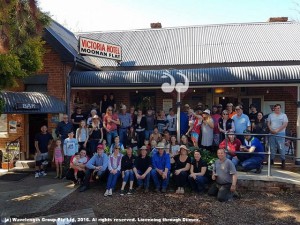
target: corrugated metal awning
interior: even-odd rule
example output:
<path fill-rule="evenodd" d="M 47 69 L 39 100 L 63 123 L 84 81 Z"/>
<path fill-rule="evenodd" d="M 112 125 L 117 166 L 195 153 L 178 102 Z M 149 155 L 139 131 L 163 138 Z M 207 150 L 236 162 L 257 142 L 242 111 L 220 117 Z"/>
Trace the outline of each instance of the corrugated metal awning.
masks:
<path fill-rule="evenodd" d="M 71 85 L 73 88 L 80 87 L 159 87 L 162 83 L 169 82 L 170 84 L 170 78 L 163 76 L 169 73 L 174 79 L 176 84 L 180 82 L 184 82 L 184 74 L 187 78 L 190 86 L 209 86 L 213 85 L 217 86 L 224 85 L 234 85 L 257 84 L 272 84 L 276 83 L 279 84 L 300 83 L 300 66 L 258 66 L 256 67 L 229 67 L 207 68 L 190 69 L 176 70 L 177 69 L 169 70 L 150 70 L 128 71 L 93 71 L 83 72 L 77 71 L 72 73 L 71 78 Z"/>
<path fill-rule="evenodd" d="M 4 100 L 5 104 L 3 113 L 10 114 L 31 114 L 52 113 L 65 113 L 66 109 L 65 103 L 57 98 L 43 93 L 35 92 L 20 92 L 0 91 L 0 98 Z"/>

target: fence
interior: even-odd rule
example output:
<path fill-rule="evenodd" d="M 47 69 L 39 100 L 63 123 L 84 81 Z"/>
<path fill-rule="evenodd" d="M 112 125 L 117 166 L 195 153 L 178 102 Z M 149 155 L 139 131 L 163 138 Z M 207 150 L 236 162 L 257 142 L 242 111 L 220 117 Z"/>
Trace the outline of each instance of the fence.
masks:
<path fill-rule="evenodd" d="M 264 143 L 261 144 L 263 144 L 265 148 L 265 152 L 251 152 L 253 153 L 239 151 L 238 154 L 261 154 L 266 155 L 268 156 L 267 163 L 268 167 L 267 168 L 267 176 L 271 176 L 271 151 L 270 140 L 269 142 L 270 137 L 277 137 L 284 138 L 286 142 L 287 140 L 289 145 L 287 151 L 288 149 L 288 155 L 292 155 L 294 158 L 295 154 L 295 141 L 300 140 L 300 138 L 293 137 L 289 136 L 282 136 L 271 134 L 257 134 L 251 133 L 247 134 L 243 133 L 234 133 L 235 136 L 255 136 L 264 137 Z M 231 134 L 225 133 L 226 147 L 226 152 L 228 152 L 228 140 L 227 136 Z"/>

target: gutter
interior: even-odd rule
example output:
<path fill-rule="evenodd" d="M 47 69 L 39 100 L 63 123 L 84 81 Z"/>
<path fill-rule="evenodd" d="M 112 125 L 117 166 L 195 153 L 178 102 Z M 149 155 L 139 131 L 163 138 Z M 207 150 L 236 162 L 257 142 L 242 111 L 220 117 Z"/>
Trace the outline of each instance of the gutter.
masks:
<path fill-rule="evenodd" d="M 70 77 L 73 72 L 75 69 L 77 65 L 77 61 L 75 56 L 74 56 L 72 69 L 71 69 L 67 75 L 66 90 L 66 113 L 69 117 L 71 116 L 70 112 L 71 112 L 70 108 L 71 100 L 71 77 Z"/>

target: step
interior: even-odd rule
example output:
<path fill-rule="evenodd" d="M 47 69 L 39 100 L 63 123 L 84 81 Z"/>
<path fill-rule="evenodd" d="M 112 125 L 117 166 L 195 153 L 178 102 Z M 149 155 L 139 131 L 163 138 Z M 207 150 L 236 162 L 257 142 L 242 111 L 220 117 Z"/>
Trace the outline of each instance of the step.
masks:
<path fill-rule="evenodd" d="M 35 168 L 35 160 L 18 160 L 15 165 L 15 167 L 20 168 Z"/>

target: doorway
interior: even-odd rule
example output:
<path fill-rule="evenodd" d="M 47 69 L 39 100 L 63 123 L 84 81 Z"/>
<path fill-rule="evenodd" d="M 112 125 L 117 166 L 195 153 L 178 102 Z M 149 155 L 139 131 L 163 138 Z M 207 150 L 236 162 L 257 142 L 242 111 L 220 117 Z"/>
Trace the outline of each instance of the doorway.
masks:
<path fill-rule="evenodd" d="M 139 92 L 137 93 L 130 93 L 130 104 L 134 106 L 135 106 L 136 109 L 142 109 L 143 113 L 146 113 L 147 110 L 151 108 L 155 110 L 155 92 Z"/>
<path fill-rule="evenodd" d="M 29 140 L 29 156 L 31 160 L 35 153 L 35 151 L 34 140 L 37 133 L 41 132 L 41 126 L 43 125 L 47 125 L 48 127 L 48 121 L 47 114 L 29 114 L 28 118 L 28 122 Z"/>

